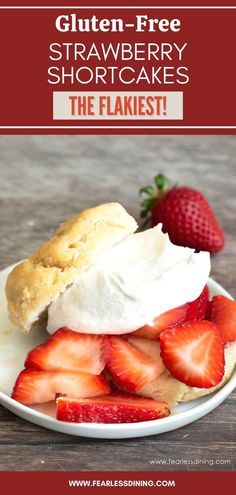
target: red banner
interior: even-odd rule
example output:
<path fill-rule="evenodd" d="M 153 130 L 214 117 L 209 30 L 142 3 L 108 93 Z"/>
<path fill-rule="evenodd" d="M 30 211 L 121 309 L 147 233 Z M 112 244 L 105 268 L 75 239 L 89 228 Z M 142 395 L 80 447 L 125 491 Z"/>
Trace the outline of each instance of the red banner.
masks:
<path fill-rule="evenodd" d="M 156 0 L 149 0 L 146 4 L 146 6 L 153 6 L 157 7 L 162 6 L 203 6 L 205 9 L 209 6 L 221 6 L 225 3 L 221 0 L 208 0 L 207 2 L 203 0 L 174 0 L 168 1 L 164 0 L 159 2 Z M 76 6 L 79 8 L 81 5 L 98 7 L 98 2 L 95 0 L 85 0 L 81 1 L 75 0 L 70 0 L 67 2 L 64 0 L 45 0 L 39 0 L 34 3 L 38 6 L 49 6 L 47 5 L 56 6 Z M 99 5 L 108 6 L 115 5 L 124 6 L 127 8 L 130 6 L 134 6 L 145 5 L 142 0 L 118 0 L 115 2 L 111 2 L 111 0 L 103 0 Z M 19 6 L 23 5 L 26 6 L 33 5 L 32 0 L 4 0 L 6 1 L 1 0 L 2 5 Z M 230 6 L 235 5 L 235 0 L 227 0 L 226 6 Z"/>
<path fill-rule="evenodd" d="M 5 133 L 118 133 L 122 132 L 129 133 L 179 133 L 235 133 L 236 127 L 235 71 L 234 59 L 236 8 L 182 8 L 146 7 L 134 8 L 110 7 L 105 8 L 49 7 L 13 8 L 0 7 L 0 40 L 2 48 L 1 62 L 0 121 L 0 132 Z"/>
<path fill-rule="evenodd" d="M 170 495 L 185 495 L 190 493 L 193 495 L 201 493 L 213 493 L 216 495 L 221 495 L 225 490 L 225 486 L 233 487 L 236 480 L 236 476 L 235 472 L 141 472 L 137 473 L 131 472 L 82 472 L 78 473 L 74 472 L 32 472 L 26 473 L 20 472 L 6 473 L 0 473 L 1 492 L 10 495 L 15 495 L 15 493 L 21 493 L 25 495 L 39 495 L 52 492 L 58 495 L 65 495 L 73 493 L 78 493 L 81 495 L 120 494 L 118 493 L 133 495 L 139 494 L 144 495 L 156 493 Z"/>

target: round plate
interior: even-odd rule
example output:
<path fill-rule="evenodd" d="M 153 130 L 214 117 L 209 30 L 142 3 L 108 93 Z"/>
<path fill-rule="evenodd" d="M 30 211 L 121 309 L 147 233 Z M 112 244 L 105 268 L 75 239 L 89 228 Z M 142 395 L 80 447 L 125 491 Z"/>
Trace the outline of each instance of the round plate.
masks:
<path fill-rule="evenodd" d="M 10 267 L 0 272 L 0 382 L 1 386 L 0 399 L 0 403 L 12 412 L 21 417 L 35 424 L 60 432 L 78 436 L 107 439 L 119 439 L 145 436 L 158 434 L 179 428 L 198 419 L 211 411 L 219 405 L 233 390 L 236 386 L 236 370 L 233 374 L 229 381 L 218 391 L 210 395 L 187 403 L 181 404 L 172 409 L 172 413 L 169 417 L 152 421 L 129 424 L 92 424 L 88 423 L 80 424 L 70 423 L 58 421 L 55 417 L 55 403 L 42 404 L 38 406 L 28 407 L 21 404 L 11 398 L 11 391 L 17 376 L 24 366 L 24 361 L 27 353 L 34 347 L 43 341 L 47 334 L 44 332 L 27 335 L 22 334 L 16 327 L 9 322 L 7 314 L 6 302 L 4 290 L 7 276 L 13 267 Z M 207 282 L 212 296 L 220 294 L 231 297 L 221 286 L 211 279 Z"/>

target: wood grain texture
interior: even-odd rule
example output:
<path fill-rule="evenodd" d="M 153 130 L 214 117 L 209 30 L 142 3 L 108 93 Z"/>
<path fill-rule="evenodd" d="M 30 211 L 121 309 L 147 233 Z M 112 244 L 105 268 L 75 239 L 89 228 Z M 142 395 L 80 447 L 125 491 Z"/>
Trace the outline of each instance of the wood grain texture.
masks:
<path fill-rule="evenodd" d="M 0 141 L 0 269 L 30 254 L 40 242 L 49 237 L 60 222 L 84 208 L 106 201 L 120 201 L 139 220 L 139 212 L 137 190 L 142 186 L 148 184 L 156 173 L 161 171 L 171 176 L 172 180 L 198 188 L 209 198 L 226 233 L 227 243 L 224 252 L 212 257 L 212 276 L 236 297 L 236 232 L 235 228 L 236 206 L 236 140 L 233 136 L 37 136 L 1 136 Z M 78 438 L 46 430 L 22 420 L 0 406 L 0 470 L 209 470 L 236 469 L 236 423 L 235 416 L 236 394 L 232 393 L 224 403 L 209 415 L 181 429 L 157 436 L 123 441 L 106 441 Z"/>

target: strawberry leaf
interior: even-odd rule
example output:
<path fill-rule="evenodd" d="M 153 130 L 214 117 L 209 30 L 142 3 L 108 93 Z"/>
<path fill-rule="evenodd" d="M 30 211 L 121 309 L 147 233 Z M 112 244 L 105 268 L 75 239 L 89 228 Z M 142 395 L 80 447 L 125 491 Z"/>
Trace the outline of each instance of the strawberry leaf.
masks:
<path fill-rule="evenodd" d="M 159 191 L 166 191 L 169 187 L 169 182 L 167 178 L 162 174 L 158 174 L 154 179 L 156 186 Z"/>
<path fill-rule="evenodd" d="M 139 194 L 145 193 L 150 196 L 153 197 L 155 193 L 155 190 L 153 186 L 148 186 L 144 187 L 139 190 Z"/>
<path fill-rule="evenodd" d="M 153 200 L 154 199 L 146 199 L 143 201 L 142 202 L 140 206 L 145 208 L 150 209 L 151 206 L 152 208 Z"/>
<path fill-rule="evenodd" d="M 167 178 L 162 174 L 157 174 L 154 179 L 154 186 L 145 186 L 139 190 L 139 194 L 147 194 L 148 197 L 141 202 L 141 211 L 140 216 L 146 220 L 141 227 L 143 229 L 149 222 L 151 218 L 153 208 L 157 202 L 158 202 L 164 197 L 167 192 L 169 188 L 169 182 Z"/>

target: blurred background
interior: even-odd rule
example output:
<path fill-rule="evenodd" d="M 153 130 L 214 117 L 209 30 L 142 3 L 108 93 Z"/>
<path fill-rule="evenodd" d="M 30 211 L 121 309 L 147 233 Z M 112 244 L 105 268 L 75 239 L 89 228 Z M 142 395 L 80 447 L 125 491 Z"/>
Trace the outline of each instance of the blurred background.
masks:
<path fill-rule="evenodd" d="M 0 269 L 29 255 L 39 243 L 49 237 L 61 222 L 85 208 L 107 201 L 119 201 L 139 220 L 139 188 L 152 182 L 153 176 L 160 172 L 164 173 L 175 183 L 188 185 L 198 189 L 209 199 L 226 234 L 227 243 L 224 252 L 212 257 L 213 276 L 236 296 L 236 269 L 235 265 L 236 241 L 235 219 L 236 215 L 236 136 L 129 136 L 0 136 L 0 230 L 1 234 L 0 257 Z"/>

